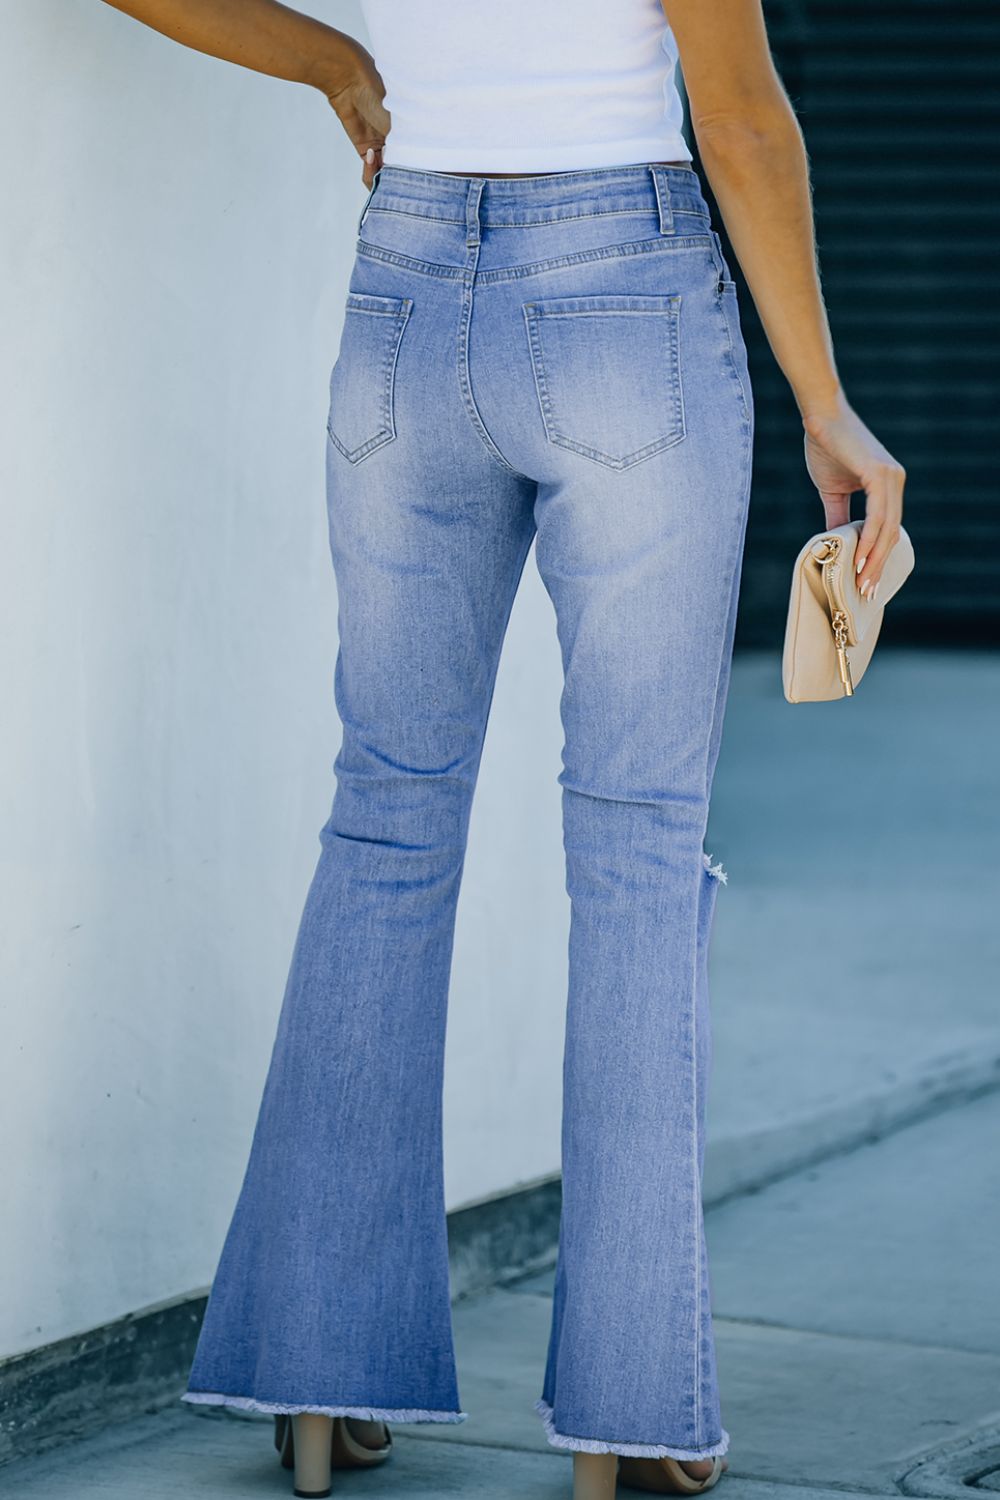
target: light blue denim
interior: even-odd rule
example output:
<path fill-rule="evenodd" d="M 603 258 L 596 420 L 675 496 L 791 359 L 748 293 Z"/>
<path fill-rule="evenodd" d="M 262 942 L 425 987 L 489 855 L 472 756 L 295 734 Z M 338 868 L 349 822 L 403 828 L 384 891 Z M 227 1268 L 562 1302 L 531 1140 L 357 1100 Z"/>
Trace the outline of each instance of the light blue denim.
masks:
<path fill-rule="evenodd" d="M 299 930 L 245 1179 L 221 1256 L 184 1399 L 274 1412 L 307 1410 L 408 1422 L 462 1421 L 454 1358 L 442 1161 L 442 1075 L 453 930 L 473 795 L 504 631 L 531 541 L 555 612 L 564 670 L 561 790 L 571 915 L 562 1133 L 563 1204 L 550 1340 L 538 1412 L 555 1447 L 691 1459 L 723 1452 L 701 1197 L 710 1034 L 706 955 L 722 869 L 704 850 L 711 785 L 723 726 L 750 485 L 754 409 L 734 287 L 694 169 L 643 164 L 495 180 L 384 166 L 363 208 L 339 351 L 331 376 L 327 453 L 329 533 L 340 603 L 335 695 L 343 727 L 333 804 Z"/>

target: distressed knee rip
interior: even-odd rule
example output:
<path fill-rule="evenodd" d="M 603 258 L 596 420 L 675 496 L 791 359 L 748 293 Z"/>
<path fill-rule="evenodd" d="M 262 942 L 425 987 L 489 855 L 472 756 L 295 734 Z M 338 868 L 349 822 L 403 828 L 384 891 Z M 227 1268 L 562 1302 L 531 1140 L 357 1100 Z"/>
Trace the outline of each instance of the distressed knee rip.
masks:
<path fill-rule="evenodd" d="M 728 884 L 728 876 L 720 862 L 713 864 L 711 855 L 703 852 L 703 865 L 708 874 L 723 884 Z"/>

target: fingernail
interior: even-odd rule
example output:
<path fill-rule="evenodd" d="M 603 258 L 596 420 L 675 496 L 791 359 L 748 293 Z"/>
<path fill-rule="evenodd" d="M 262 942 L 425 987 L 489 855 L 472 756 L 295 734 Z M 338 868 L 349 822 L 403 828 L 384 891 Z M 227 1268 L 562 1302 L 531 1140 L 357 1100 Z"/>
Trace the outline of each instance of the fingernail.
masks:
<path fill-rule="evenodd" d="M 880 580 L 873 587 L 871 596 L 872 602 L 876 602 L 877 600 L 879 584 Z"/>
<path fill-rule="evenodd" d="M 370 164 L 374 162 L 375 156 L 375 152 L 373 148 L 368 148 L 365 155 L 366 162 Z"/>
<path fill-rule="evenodd" d="M 859 593 L 863 597 L 867 597 L 869 591 L 871 587 L 870 580 L 866 579 L 860 587 Z"/>
<path fill-rule="evenodd" d="M 856 565 L 856 573 L 860 573 L 862 570 L 867 559 L 865 555 L 858 558 Z"/>

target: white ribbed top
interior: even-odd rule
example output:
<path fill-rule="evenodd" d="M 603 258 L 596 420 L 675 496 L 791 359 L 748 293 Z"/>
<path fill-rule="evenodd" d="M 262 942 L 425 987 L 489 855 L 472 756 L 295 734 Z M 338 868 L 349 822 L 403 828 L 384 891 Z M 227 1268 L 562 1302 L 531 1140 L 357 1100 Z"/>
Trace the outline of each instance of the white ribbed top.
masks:
<path fill-rule="evenodd" d="M 385 105 L 393 120 L 383 153 L 384 164 L 444 171 L 546 172 L 692 158 L 681 131 L 683 108 L 675 80 L 677 48 L 659 0 L 409 0 L 361 0 L 372 52 L 386 86 Z"/>

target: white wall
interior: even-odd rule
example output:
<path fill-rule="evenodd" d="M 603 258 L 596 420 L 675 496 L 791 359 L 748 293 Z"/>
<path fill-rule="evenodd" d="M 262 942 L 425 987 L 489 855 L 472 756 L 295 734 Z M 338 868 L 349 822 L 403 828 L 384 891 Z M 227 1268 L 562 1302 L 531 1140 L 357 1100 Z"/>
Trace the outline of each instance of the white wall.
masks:
<path fill-rule="evenodd" d="M 333 792 L 332 762 L 341 737 L 332 698 L 336 608 L 323 496 L 326 399 L 364 189 L 355 152 L 320 95 L 188 52 L 95 0 L 6 0 L 0 83 L 0 327 L 2 331 L 0 619 L 0 790 L 3 1214 L 0 1248 L 0 1356 L 36 1346 L 210 1282 L 243 1170 L 299 916 Z M 551 611 L 531 561 L 513 616 L 487 744 L 459 917 L 447 1063 L 447 1197 L 450 1207 L 556 1170 L 567 918 L 559 827 L 559 664 Z M 315 11 L 360 35 L 354 4 Z"/>

